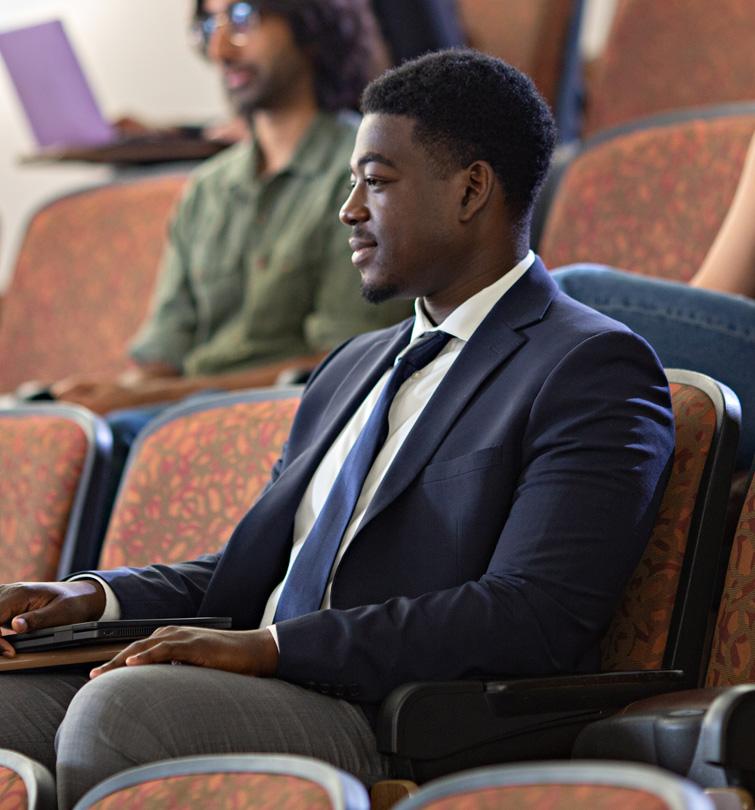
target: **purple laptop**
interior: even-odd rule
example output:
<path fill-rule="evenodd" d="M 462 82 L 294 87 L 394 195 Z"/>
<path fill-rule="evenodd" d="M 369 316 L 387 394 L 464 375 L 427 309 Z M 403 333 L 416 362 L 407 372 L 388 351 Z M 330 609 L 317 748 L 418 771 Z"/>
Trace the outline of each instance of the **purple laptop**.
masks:
<path fill-rule="evenodd" d="M 55 21 L 0 33 L 0 51 L 39 147 L 62 146 L 84 146 L 105 144 L 117 140 L 117 134 L 103 117 L 61 22 Z"/>

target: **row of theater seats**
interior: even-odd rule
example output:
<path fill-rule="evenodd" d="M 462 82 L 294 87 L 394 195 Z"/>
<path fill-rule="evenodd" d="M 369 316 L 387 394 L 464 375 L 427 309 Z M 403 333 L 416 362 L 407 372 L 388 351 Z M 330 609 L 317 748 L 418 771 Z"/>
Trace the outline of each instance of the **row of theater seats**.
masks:
<path fill-rule="evenodd" d="M 510 62 L 531 76 L 555 111 L 563 143 L 574 138 L 586 138 L 633 120 L 673 110 L 755 99 L 755 76 L 751 59 L 752 43 L 755 32 L 755 5 L 748 0 L 662 0 L 618 0 L 604 48 L 582 77 L 579 49 L 585 22 L 584 0 L 456 0 L 461 23 L 470 45 Z"/>
<path fill-rule="evenodd" d="M 379 810 L 356 778 L 316 760 L 293 756 L 231 755 L 187 758 L 140 767 L 114 776 L 94 788 L 77 803 L 74 810 L 114 810 L 118 808 L 139 808 L 143 810 L 164 810 L 168 808 L 228 808 L 261 810 Z M 575 810 L 580 807 L 601 810 L 722 810 L 740 797 L 733 791 L 704 791 L 694 784 L 651 767 L 626 764 L 581 761 L 566 763 L 538 763 L 481 769 L 434 782 L 395 804 L 396 810 L 527 810 Z M 53 810 L 56 806 L 52 776 L 32 761 L 11 752 L 0 750 L 0 804 L 5 799 L 18 800 L 12 807 L 33 810 Z"/>
<path fill-rule="evenodd" d="M 576 262 L 597 262 L 651 276 L 686 282 L 700 265 L 730 205 L 755 123 L 755 102 L 751 103 L 670 114 L 630 125 L 587 141 L 566 164 L 556 165 L 539 201 L 535 224 L 540 253 L 550 268 Z M 73 373 L 111 374 L 125 366 L 125 346 L 145 315 L 172 207 L 185 182 L 185 175 L 166 175 L 107 185 L 63 197 L 44 207 L 30 221 L 0 317 L 0 392 L 9 392 L 21 383 L 35 378 L 48 383 Z"/>
<path fill-rule="evenodd" d="M 755 551 L 755 486 L 751 482 L 732 545 L 723 527 L 738 437 L 739 409 L 734 394 L 710 378 L 689 371 L 668 370 L 676 427 L 675 462 L 649 544 L 605 638 L 601 674 L 552 678 L 409 684 L 394 691 L 382 704 L 377 727 L 378 744 L 397 775 L 418 783 L 479 765 L 526 759 L 569 758 L 577 736 L 594 758 L 609 747 L 590 741 L 606 723 L 623 718 L 630 744 L 616 750 L 623 760 L 638 754 L 631 735 L 644 722 L 652 741 L 640 755 L 649 760 L 665 752 L 661 765 L 683 775 L 703 775 L 709 784 L 741 783 L 755 788 L 755 762 L 734 743 L 749 709 L 751 685 L 727 690 L 713 702 L 709 691 L 695 692 L 692 710 L 685 709 L 683 735 L 674 709 L 685 699 L 679 690 L 748 684 L 755 679 L 755 641 L 750 630 L 752 562 Z M 24 406 L 0 412 L 0 541 L 0 580 L 45 579 L 87 566 L 107 567 L 177 561 L 218 549 L 261 490 L 298 406 L 299 388 L 209 395 L 173 407 L 147 428 L 134 447 L 104 531 L 110 442 L 106 424 L 82 409 L 57 404 Z M 615 714 L 634 701 L 650 698 L 640 713 Z M 607 737 L 617 745 L 621 735 L 608 728 Z M 670 694 L 670 710 L 660 699 Z"/>

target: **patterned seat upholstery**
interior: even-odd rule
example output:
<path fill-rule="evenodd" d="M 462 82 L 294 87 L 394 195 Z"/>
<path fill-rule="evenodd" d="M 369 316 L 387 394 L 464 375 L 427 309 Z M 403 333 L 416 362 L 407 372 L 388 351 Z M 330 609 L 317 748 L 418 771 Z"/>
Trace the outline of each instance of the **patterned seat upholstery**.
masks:
<path fill-rule="evenodd" d="M 54 780 L 52 776 L 44 767 L 32 760 L 16 752 L 0 749 L 0 809 L 5 810 L 54 810 L 57 806 Z"/>
<path fill-rule="evenodd" d="M 564 85 L 575 81 L 576 77 L 569 70 L 573 56 L 576 69 L 576 53 L 581 13 L 581 0 L 508 0 L 504 3 L 499 0 L 458 0 L 457 7 L 468 44 L 481 51 L 503 59 L 529 75 L 545 98 L 559 115 L 559 99 L 570 89 L 576 91 L 575 87 L 568 88 Z"/>
<path fill-rule="evenodd" d="M 178 808 L 246 808 L 256 810 L 369 810 L 369 800 L 365 789 L 355 778 L 323 762 L 296 756 L 230 755 L 195 757 L 171 760 L 134 769 L 110 778 L 86 794 L 76 806 L 75 810 L 114 810 L 118 808 L 137 807 L 143 810 L 162 810 L 167 807 Z"/>
<path fill-rule="evenodd" d="M 396 776 L 421 782 L 475 765 L 516 760 L 567 757 L 578 733 L 588 721 L 613 713 L 636 697 L 698 685 L 702 678 L 702 666 L 708 655 L 710 617 L 720 584 L 716 569 L 721 553 L 728 493 L 736 452 L 740 414 L 736 396 L 724 386 L 701 373 L 669 369 L 668 374 L 676 423 L 676 447 L 672 470 L 649 545 L 627 587 L 602 646 L 603 661 L 601 674 L 554 677 L 408 684 L 397 689 L 383 702 L 377 724 L 378 749 L 392 760 Z"/>
<path fill-rule="evenodd" d="M 0 410 L 0 508 L 0 582 L 27 580 L 53 580 L 77 568 L 91 566 L 96 560 L 103 528 L 106 491 L 105 482 L 109 468 L 112 439 L 109 429 L 101 419 L 77 406 L 51 404 L 26 406 Z"/>
<path fill-rule="evenodd" d="M 688 281 L 699 268 L 731 204 L 755 123 L 755 105 L 751 104 L 734 109 L 727 108 L 698 113 L 688 120 L 649 120 L 623 131 L 588 142 L 565 170 L 548 205 L 539 251 L 550 268 L 578 262 L 599 263 L 641 274 L 682 282 Z"/>
<path fill-rule="evenodd" d="M 752 619 L 755 608 L 755 475 L 751 475 L 750 483 L 734 535 L 712 646 L 705 684 L 711 687 L 727 686 L 745 683 L 755 684 L 755 629 Z"/>
<path fill-rule="evenodd" d="M 721 403 L 715 400 L 717 392 L 705 383 L 710 379 L 696 373 L 668 371 L 676 431 L 676 441 L 673 467 L 648 546 L 625 591 L 622 602 L 602 643 L 603 671 L 623 671 L 657 669 L 671 664 L 668 653 L 669 637 L 674 618 L 679 619 L 679 608 L 675 600 L 687 554 L 705 555 L 714 571 L 722 541 L 725 501 L 721 496 L 727 489 L 719 487 L 718 497 L 710 499 L 710 486 L 719 482 L 711 477 L 730 479 L 732 469 L 728 465 L 712 470 L 721 437 L 722 423 Z M 712 577 L 708 581 L 707 594 L 703 592 L 688 597 L 712 605 Z M 706 606 L 701 604 L 697 622 L 698 632 L 704 636 Z M 707 652 L 698 646 L 694 654 L 698 664 Z M 729 446 L 737 446 L 735 435 L 728 437 Z"/>
<path fill-rule="evenodd" d="M 576 808 L 590 808 L 594 810 L 704 810 L 713 810 L 714 805 L 699 787 L 685 780 L 648 766 L 583 761 L 568 763 L 554 762 L 507 765 L 470 771 L 436 781 L 396 805 L 395 810 L 493 810 L 497 808 L 515 808 L 519 810 L 572 810 Z"/>
<path fill-rule="evenodd" d="M 299 401 L 299 389 L 263 389 L 252 391 L 195 398 L 171 408 L 142 431 L 132 450 L 115 503 L 103 546 L 99 567 L 105 569 L 125 565 L 139 566 L 157 562 L 168 563 L 191 559 L 205 553 L 217 551 L 261 492 L 285 441 Z"/>
<path fill-rule="evenodd" d="M 668 110 L 755 99 L 755 72 L 752 61 L 752 44 L 755 39 L 755 4 L 748 0 L 662 0 L 620 0 L 604 51 L 594 66 L 589 92 L 584 135 L 590 136 L 599 131 L 639 118 Z"/>
<path fill-rule="evenodd" d="M 17 259 L 12 281 L 5 295 L 0 326 L 0 392 L 9 392 L 28 379 L 48 383 L 74 373 L 108 373 L 121 370 L 126 364 L 126 345 L 145 315 L 166 234 L 169 214 L 185 181 L 185 174 L 101 186 L 58 199 L 40 210 L 30 222 Z"/>
<path fill-rule="evenodd" d="M 755 477 L 752 473 L 732 543 L 703 689 L 681 691 L 631 703 L 618 714 L 589 726 L 580 734 L 575 747 L 577 756 L 592 756 L 650 762 L 683 775 L 687 775 L 704 785 L 722 785 L 743 786 L 752 792 L 755 788 L 755 766 L 751 754 L 751 731 L 755 718 L 755 633 L 753 626 L 755 567 Z"/>

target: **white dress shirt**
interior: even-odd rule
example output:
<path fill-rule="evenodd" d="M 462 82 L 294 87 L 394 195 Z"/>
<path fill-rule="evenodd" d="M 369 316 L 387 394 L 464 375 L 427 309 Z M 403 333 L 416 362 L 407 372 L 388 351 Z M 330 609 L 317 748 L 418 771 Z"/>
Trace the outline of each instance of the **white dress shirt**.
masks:
<path fill-rule="evenodd" d="M 321 608 L 329 608 L 332 582 L 339 563 L 356 534 L 365 513 L 403 443 L 431 397 L 473 333 L 504 294 L 521 278 L 534 262 L 534 254 L 530 250 L 525 258 L 499 279 L 461 304 L 439 326 L 433 325 L 422 308 L 421 299 L 415 301 L 415 322 L 409 344 L 401 355 L 423 334 L 439 329 L 451 335 L 451 339 L 433 361 L 405 381 L 394 398 L 389 411 L 388 435 L 366 478 L 350 522 L 344 534 L 329 577 Z M 286 576 L 274 589 L 267 602 L 260 625 L 269 628 L 277 644 L 278 640 L 273 620 L 278 601 L 291 568 L 324 504 L 337 475 L 376 403 L 390 375 L 389 369 L 378 381 L 326 453 L 308 485 L 295 515 L 292 547 Z M 107 603 L 102 619 L 119 619 L 120 607 L 112 589 L 100 579 L 105 589 Z"/>

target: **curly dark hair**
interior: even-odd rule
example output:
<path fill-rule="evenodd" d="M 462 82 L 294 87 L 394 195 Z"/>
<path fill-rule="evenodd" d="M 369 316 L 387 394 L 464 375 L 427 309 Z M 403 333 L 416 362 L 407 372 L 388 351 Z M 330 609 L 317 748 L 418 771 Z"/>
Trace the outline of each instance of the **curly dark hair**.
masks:
<path fill-rule="evenodd" d="M 368 0 L 259 0 L 254 5 L 263 13 L 268 12 L 285 17 L 291 27 L 297 45 L 309 55 L 313 65 L 315 80 L 315 90 L 319 107 L 328 111 L 343 109 L 358 109 L 360 96 L 365 86 L 380 70 L 379 30 Z M 203 5 L 202 0 L 196 0 L 195 13 L 200 15 Z"/>
<path fill-rule="evenodd" d="M 510 212 L 521 219 L 528 216 L 548 169 L 556 138 L 556 131 L 552 114 L 530 79 L 515 68 L 500 60 L 472 50 L 456 49 L 428 54 L 387 72 L 370 84 L 363 94 L 361 105 L 364 114 L 374 113 L 406 116 L 415 120 L 414 139 L 424 147 L 442 171 L 468 166 L 476 160 L 484 160 L 490 163 L 501 183 Z"/>

